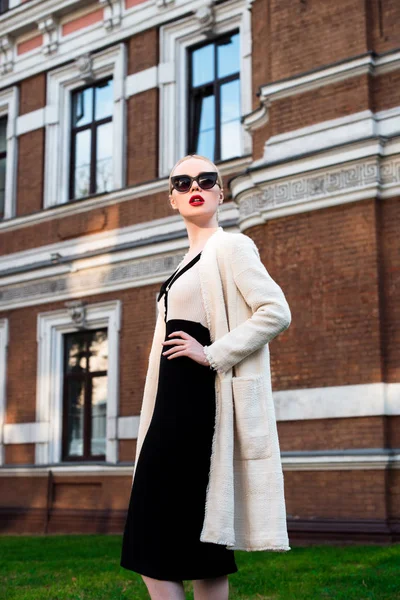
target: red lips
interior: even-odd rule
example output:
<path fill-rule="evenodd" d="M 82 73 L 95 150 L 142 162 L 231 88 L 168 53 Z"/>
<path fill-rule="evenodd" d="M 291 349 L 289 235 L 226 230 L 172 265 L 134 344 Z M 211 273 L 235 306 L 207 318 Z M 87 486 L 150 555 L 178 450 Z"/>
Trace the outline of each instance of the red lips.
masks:
<path fill-rule="evenodd" d="M 198 201 L 200 201 L 204 202 L 204 199 L 199 195 L 194 195 L 190 197 L 189 203 L 190 203 Z"/>

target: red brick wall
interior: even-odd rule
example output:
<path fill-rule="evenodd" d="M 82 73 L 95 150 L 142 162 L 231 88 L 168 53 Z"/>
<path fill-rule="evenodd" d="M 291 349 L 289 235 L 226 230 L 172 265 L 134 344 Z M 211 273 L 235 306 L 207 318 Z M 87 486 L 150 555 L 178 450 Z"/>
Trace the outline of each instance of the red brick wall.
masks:
<path fill-rule="evenodd" d="M 23 115 L 32 111 L 42 108 L 46 106 L 46 73 L 41 73 L 21 81 L 19 91 L 20 95 L 19 102 L 19 115 Z"/>
<path fill-rule="evenodd" d="M 31 443 L 27 444 L 4 444 L 4 464 L 9 465 L 30 465 L 35 464 L 35 444 Z M 2 486 L 4 485 L 4 481 L 2 478 Z M 24 498 L 24 505 L 26 502 L 26 498 Z"/>
<path fill-rule="evenodd" d="M 60 240 L 76 237 L 100 231 L 109 231 L 118 228 L 171 216 L 173 212 L 168 200 L 168 194 L 167 189 L 165 192 L 149 195 L 100 208 L 95 208 L 87 213 L 79 213 L 65 217 L 56 215 L 51 220 L 14 231 L 2 233 L 0 237 L 0 255 L 25 250 L 46 244 L 55 243 Z"/>
<path fill-rule="evenodd" d="M 133 74 L 157 65 L 159 61 L 159 32 L 158 28 L 153 28 L 135 35 L 128 40 L 127 52 L 128 54 L 128 75 Z"/>
<path fill-rule="evenodd" d="M 264 264 L 284 290 L 292 311 L 292 322 L 287 332 L 272 342 L 271 366 L 276 389 L 304 388 L 378 382 L 382 380 L 379 313 L 377 309 L 379 292 L 378 288 L 375 201 L 366 200 L 271 220 L 266 225 L 249 228 L 246 232 L 257 244 Z"/>
<path fill-rule="evenodd" d="M 44 167 L 45 137 L 45 129 L 42 128 L 20 135 L 18 139 L 18 159 L 17 182 L 17 216 L 21 216 L 33 213 L 38 212 L 42 209 L 43 203 Z"/>
<path fill-rule="evenodd" d="M 159 112 L 158 108 L 159 102 L 159 95 L 158 88 L 154 88 L 133 96 L 127 101 L 127 125 L 128 137 L 127 160 L 127 185 L 135 185 L 158 178 L 158 148 Z"/>
<path fill-rule="evenodd" d="M 366 448 L 386 448 L 385 431 L 385 417 L 379 416 L 371 416 L 367 417 L 332 418 L 324 419 L 311 419 L 295 421 L 278 421 L 278 429 L 281 451 L 326 450 L 338 450 Z"/>
<path fill-rule="evenodd" d="M 273 102 L 270 109 L 271 135 L 275 135 L 311 125 L 320 122 L 350 115 L 365 110 L 369 109 L 369 88 L 367 75 L 362 75 L 285 98 Z"/>
<path fill-rule="evenodd" d="M 362 54 L 367 52 L 365 4 L 363 0 L 342 0 L 338 3 L 327 0 L 312 1 L 308 0 L 294 2 L 290 0 L 270 0 L 271 17 L 270 34 L 271 80 L 278 80 Z"/>
<path fill-rule="evenodd" d="M 159 98 L 158 87 L 130 97 L 127 103 L 127 130 L 128 134 L 127 151 L 127 185 L 135 185 L 158 178 L 158 162 Z M 157 65 L 159 61 L 159 32 L 157 27 L 131 37 L 128 43 L 128 74 L 133 74 Z"/>
<path fill-rule="evenodd" d="M 400 279 L 400 238 L 399 234 L 400 212 L 400 198 L 388 198 L 388 199 L 376 201 L 377 235 L 379 250 L 377 260 L 379 264 L 380 282 L 380 303 L 376 308 L 380 315 L 382 343 L 382 359 L 383 381 L 395 383 L 400 381 L 400 305 L 399 301 Z"/>
<path fill-rule="evenodd" d="M 381 53 L 400 47 L 400 3 L 396 0 L 367 0 L 366 4 L 368 28 L 368 48 L 377 53 Z"/>
<path fill-rule="evenodd" d="M 252 5 L 251 16 L 252 38 L 252 106 L 254 110 L 259 104 L 259 99 L 256 94 L 260 86 L 269 82 L 271 78 L 271 58 L 270 35 L 270 26 L 271 12 L 269 0 L 256 0 Z"/>
<path fill-rule="evenodd" d="M 400 69 L 398 70 L 389 72 L 375 77 L 371 77 L 372 110 L 375 112 L 392 108 L 400 105 Z"/>
<path fill-rule="evenodd" d="M 385 470 L 363 470 L 358 471 L 342 470 L 320 471 L 298 471 L 285 471 L 285 478 L 286 505 L 288 517 L 293 518 L 299 517 L 304 518 L 333 518 L 382 519 L 386 518 L 385 487 Z"/>

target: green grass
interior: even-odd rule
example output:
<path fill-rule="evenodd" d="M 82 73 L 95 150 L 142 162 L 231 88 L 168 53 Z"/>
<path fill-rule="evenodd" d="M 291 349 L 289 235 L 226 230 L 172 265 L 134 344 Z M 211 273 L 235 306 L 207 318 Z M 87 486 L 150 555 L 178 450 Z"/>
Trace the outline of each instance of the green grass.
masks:
<path fill-rule="evenodd" d="M 230 600 L 400 600 L 400 543 L 389 546 L 327 546 L 293 547 L 291 551 L 284 553 L 234 551 L 239 572 L 229 576 L 230 586 Z M 71 536 L 0 536 L 0 599 L 6 600 L 150 600 L 146 587 L 140 575 L 122 568 L 119 564 L 122 536 L 83 535 Z M 189 580 L 185 584 L 187 600 L 193 600 L 192 584 Z"/>

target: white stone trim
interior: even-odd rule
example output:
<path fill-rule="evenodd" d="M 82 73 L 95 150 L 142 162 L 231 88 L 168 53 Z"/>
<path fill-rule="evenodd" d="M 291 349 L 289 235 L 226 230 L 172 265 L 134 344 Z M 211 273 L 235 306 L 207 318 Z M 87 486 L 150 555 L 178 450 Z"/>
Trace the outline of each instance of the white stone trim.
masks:
<path fill-rule="evenodd" d="M 335 119 L 325 121 L 270 137 L 265 143 L 263 157 L 253 162 L 252 166 L 274 163 L 310 153 L 317 152 L 341 145 L 344 145 L 374 136 L 379 137 L 393 137 L 398 135 L 400 131 L 400 106 L 389 110 L 382 111 L 375 114 L 369 110 L 363 111 Z"/>
<path fill-rule="evenodd" d="M 36 130 L 45 126 L 45 108 L 38 109 L 17 117 L 16 124 L 16 132 L 17 136 Z"/>
<path fill-rule="evenodd" d="M 158 83 L 158 70 L 157 66 L 155 66 L 127 76 L 126 81 L 125 87 L 126 91 L 126 98 L 129 98 L 131 96 L 151 89 L 157 87 Z"/>
<path fill-rule="evenodd" d="M 324 471 L 337 470 L 342 471 L 347 470 L 354 471 L 400 469 L 400 453 L 396 451 L 387 451 L 379 449 L 354 451 L 355 450 L 336 451 L 283 452 L 281 456 L 283 472 L 306 470 L 304 471 Z M 132 476 L 132 466 L 124 465 L 69 464 L 63 465 L 51 465 L 44 466 L 13 466 L 0 468 L 0 477 L 48 477 L 49 470 L 58 477 L 88 477 L 119 476 L 123 475 Z"/>
<path fill-rule="evenodd" d="M 60 35 L 61 24 L 68 19 L 73 18 L 87 7 L 87 0 L 30 0 L 29 5 L 24 4 L 0 17 L 0 23 L 5 36 L 10 43 L 10 52 L 11 62 L 2 79 L 2 86 L 7 87 L 36 74 L 56 68 L 65 63 L 66 57 L 69 61 L 80 55 L 83 49 L 87 52 L 96 52 L 106 44 L 111 45 L 123 42 L 130 37 L 153 27 L 158 27 L 167 21 L 176 20 L 204 6 L 204 0 L 169 0 L 167 9 L 160 4 L 160 0 L 148 0 L 128 9 L 118 0 L 110 0 L 112 7 L 104 7 L 105 11 L 103 20 L 65 36 Z M 50 39 L 45 37 L 43 47 L 20 55 L 16 55 L 12 41 L 29 30 L 33 30 L 36 24 L 42 23 L 51 17 L 58 26 L 53 31 Z M 99 7 L 104 3 L 99 0 Z"/>
<path fill-rule="evenodd" d="M 47 444 L 51 435 L 49 422 L 36 423 L 32 422 L 23 423 L 4 424 L 4 444 L 25 444 L 29 443 L 42 444 Z M 138 434 L 139 416 L 133 416 L 129 417 L 117 417 L 117 439 L 136 439 Z"/>
<path fill-rule="evenodd" d="M 143 236 L 138 227 L 132 235 L 145 242 L 147 237 L 148 243 L 138 245 L 128 249 L 121 249 L 117 252 L 114 244 L 114 252 L 109 252 L 114 238 L 110 232 L 99 234 L 105 241 L 103 250 L 99 250 L 97 257 L 79 257 L 79 239 L 74 241 L 78 243 L 77 249 L 78 257 L 69 256 L 65 262 L 52 266 L 30 270 L 24 273 L 16 273 L 1 277 L 0 282 L 1 295 L 0 300 L 0 310 L 14 310 L 23 306 L 42 305 L 46 303 L 84 297 L 92 294 L 115 293 L 119 290 L 145 286 L 162 282 L 179 263 L 182 259 L 183 251 L 187 249 L 187 238 L 182 230 L 182 222 L 176 219 L 168 231 L 166 223 L 160 223 L 160 227 L 164 234 L 156 230 L 156 224 L 152 224 L 152 231 L 158 236 L 152 239 L 148 232 Z M 101 238 L 95 237 L 93 247 L 97 247 Z M 120 238 L 131 241 L 124 231 Z M 83 247 L 90 248 L 90 240 L 87 245 L 82 237 Z M 170 233 L 174 231 L 178 232 L 178 237 Z M 25 254 L 22 260 L 28 260 Z"/>
<path fill-rule="evenodd" d="M 335 386 L 318 388 L 296 389 L 281 391 L 273 391 L 276 417 L 276 421 L 294 421 L 314 419 L 345 418 L 376 416 L 391 416 L 400 415 L 400 383 L 382 383 Z"/>
<path fill-rule="evenodd" d="M 137 198 L 141 198 L 161 192 L 166 192 L 166 200 L 168 196 L 168 180 L 165 178 L 134 186 L 125 188 L 86 199 L 82 202 L 77 202 L 64 204 L 24 216 L 16 217 L 11 220 L 4 221 L 0 221 L 0 234 L 5 231 L 11 231 L 68 216 L 88 212 L 96 208 L 101 208 L 110 206 Z M 239 159 L 235 159 L 223 163 L 219 166 L 221 174 L 225 175 L 236 172 L 247 167 L 251 162 L 251 157 L 247 156 Z M 171 219 L 167 218 L 159 222 L 167 222 Z M 171 217 L 174 222 L 176 217 Z"/>
<path fill-rule="evenodd" d="M 16 211 L 17 154 L 18 148 L 17 143 L 16 120 L 17 122 L 19 95 L 18 94 L 18 88 L 15 86 L 10 89 L 0 91 L 0 117 L 7 115 L 7 153 L 6 168 L 5 193 L 4 220 L 14 218 Z"/>
<path fill-rule="evenodd" d="M 0 320 L 0 466 L 4 464 L 4 426 L 5 428 L 4 422 L 6 414 L 6 392 L 7 370 L 7 355 L 9 339 L 9 334 L 8 319 L 4 318 Z"/>
<path fill-rule="evenodd" d="M 35 437 L 35 464 L 59 463 L 61 459 L 62 425 L 62 391 L 63 369 L 63 334 L 76 331 L 76 326 L 73 322 L 67 308 L 38 314 L 37 330 L 38 354 L 36 412 L 36 418 L 35 427 L 28 431 Z M 121 316 L 121 304 L 120 300 L 87 305 L 86 310 L 87 329 L 107 327 L 108 331 L 109 349 L 108 384 L 106 461 L 115 464 L 118 460 L 117 451 L 117 424 L 119 404 L 119 392 L 118 388 L 119 376 L 119 335 Z M 17 436 L 17 432 L 9 435 Z"/>
<path fill-rule="evenodd" d="M 84 81 L 76 63 L 74 62 L 48 73 L 47 78 L 46 132 L 45 159 L 44 209 L 60 204 L 68 203 L 69 179 L 70 123 L 70 95 L 73 90 L 81 86 Z M 111 75 L 113 77 L 114 93 L 113 132 L 113 189 L 122 188 L 125 184 L 125 156 L 126 140 L 124 83 L 125 85 L 125 59 L 126 49 L 125 44 L 121 43 L 98 54 L 94 55 L 92 69 L 96 81 Z"/>
<path fill-rule="evenodd" d="M 159 177 L 167 176 L 178 158 L 186 154 L 187 138 L 187 49 L 206 38 L 197 19 L 191 16 L 162 26 L 160 30 L 160 63 L 159 67 L 160 111 Z M 239 29 L 241 62 L 240 67 L 241 109 L 243 115 L 251 110 L 251 13 L 246 8 L 246 0 L 235 0 L 214 6 L 215 16 L 215 25 L 214 30 L 216 35 L 221 35 L 235 29 Z M 242 147 L 238 155 L 251 154 L 252 142 L 249 132 L 242 128 Z"/>
<path fill-rule="evenodd" d="M 55 465 L 51 464 L 50 466 L 18 466 L 12 467 L 5 466 L 0 469 L 0 477 L 27 477 L 31 478 L 40 477 L 47 477 L 50 471 L 58 477 L 91 477 L 118 476 L 125 475 L 132 478 L 132 466 L 128 465 L 86 464 L 75 464 Z"/>
<path fill-rule="evenodd" d="M 140 416 L 133 416 L 119 417 L 117 424 L 117 435 L 118 439 L 137 439 Z"/>
<path fill-rule="evenodd" d="M 16 444 L 39 443 L 44 443 L 48 441 L 49 437 L 49 423 L 41 423 L 27 422 L 23 423 L 4 424 L 4 444 Z"/>
<path fill-rule="evenodd" d="M 375 57 L 370 54 L 318 69 L 279 81 L 260 86 L 260 108 L 257 112 L 253 111 L 245 116 L 244 123 L 248 129 L 255 129 L 265 124 L 265 114 L 271 103 L 280 99 L 303 93 L 344 80 L 364 74 L 369 74 L 377 76 L 400 68 L 400 51 Z"/>
<path fill-rule="evenodd" d="M 337 470 L 341 471 L 348 470 L 352 471 L 357 470 L 375 470 L 400 469 L 400 451 L 391 453 L 387 452 L 360 452 L 348 451 L 341 453 L 333 451 L 330 453 L 311 453 L 310 451 L 311 456 L 302 456 L 300 452 L 298 456 L 282 456 L 282 466 L 284 471 L 326 471 Z"/>

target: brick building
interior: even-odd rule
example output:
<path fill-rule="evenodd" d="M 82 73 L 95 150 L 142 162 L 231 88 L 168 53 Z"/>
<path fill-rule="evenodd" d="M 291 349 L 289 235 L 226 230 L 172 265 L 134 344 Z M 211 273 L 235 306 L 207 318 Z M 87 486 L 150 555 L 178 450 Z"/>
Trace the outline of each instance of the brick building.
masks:
<path fill-rule="evenodd" d="M 290 540 L 399 540 L 400 519 L 400 5 L 397 0 L 224 0 L 209 2 L 191 0 L 0 0 L 0 520 L 2 532 L 122 532 L 129 497 L 139 414 L 160 285 L 174 269 L 188 248 L 182 219 L 169 206 L 167 176 L 176 159 L 189 152 L 205 153 L 219 164 L 226 186 L 226 197 L 218 221 L 226 230 L 242 231 L 255 240 L 267 269 L 284 290 L 293 313 L 290 329 L 271 343 L 271 366 L 285 481 Z"/>

